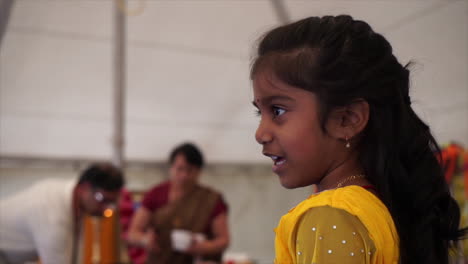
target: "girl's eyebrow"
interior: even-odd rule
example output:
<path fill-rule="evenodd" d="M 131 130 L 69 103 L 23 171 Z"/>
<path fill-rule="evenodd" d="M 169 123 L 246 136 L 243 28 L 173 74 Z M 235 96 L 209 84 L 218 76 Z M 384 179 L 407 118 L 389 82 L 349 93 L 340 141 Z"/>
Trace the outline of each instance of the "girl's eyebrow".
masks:
<path fill-rule="evenodd" d="M 275 95 L 271 96 L 268 96 L 264 98 L 254 100 L 252 103 L 256 108 L 258 108 L 258 104 L 268 104 L 275 100 L 286 101 L 294 102 L 295 100 L 292 98 L 288 96 L 284 95 Z"/>

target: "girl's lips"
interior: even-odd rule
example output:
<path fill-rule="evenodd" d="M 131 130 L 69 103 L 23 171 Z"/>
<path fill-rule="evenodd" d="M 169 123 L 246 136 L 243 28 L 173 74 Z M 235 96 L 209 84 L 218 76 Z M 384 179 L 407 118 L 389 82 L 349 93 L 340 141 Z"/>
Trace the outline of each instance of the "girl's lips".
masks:
<path fill-rule="evenodd" d="M 272 161 L 274 161 L 274 163 L 272 167 L 272 168 L 275 173 L 281 170 L 284 166 L 286 162 L 286 159 L 282 157 L 278 157 Z"/>
<path fill-rule="evenodd" d="M 272 165 L 273 172 L 277 173 L 278 172 L 284 167 L 286 163 L 286 159 L 284 157 L 270 154 L 268 153 L 262 153 L 266 156 L 270 157 L 273 161 L 273 167 Z"/>

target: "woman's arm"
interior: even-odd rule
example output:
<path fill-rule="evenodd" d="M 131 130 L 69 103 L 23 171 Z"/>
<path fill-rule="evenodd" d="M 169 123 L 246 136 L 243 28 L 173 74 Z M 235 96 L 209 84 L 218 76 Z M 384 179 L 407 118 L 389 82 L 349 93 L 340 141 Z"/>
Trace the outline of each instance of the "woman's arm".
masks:
<path fill-rule="evenodd" d="M 127 241 L 130 245 L 144 247 L 150 250 L 158 250 L 159 246 L 157 245 L 156 236 L 154 230 L 148 229 L 150 223 L 151 215 L 152 215 L 151 211 L 147 209 L 143 206 L 140 206 L 136 212 L 131 221 L 127 237 Z"/>
<path fill-rule="evenodd" d="M 226 212 L 225 212 L 218 215 L 213 221 L 211 225 L 211 230 L 214 235 L 214 239 L 200 242 L 196 242 L 186 251 L 195 255 L 208 255 L 217 254 L 221 253 L 228 247 L 230 239 L 228 225 L 228 217 Z"/>

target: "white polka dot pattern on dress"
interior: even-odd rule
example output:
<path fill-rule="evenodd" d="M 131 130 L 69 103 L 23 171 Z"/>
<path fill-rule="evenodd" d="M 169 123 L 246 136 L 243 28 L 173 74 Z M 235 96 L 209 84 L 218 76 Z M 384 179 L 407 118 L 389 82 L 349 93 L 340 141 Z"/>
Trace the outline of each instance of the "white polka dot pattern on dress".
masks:
<path fill-rule="evenodd" d="M 320 219 L 320 221 L 316 221 L 316 215 L 305 215 L 308 217 L 301 221 L 298 227 L 296 237 L 293 236 L 297 243 L 295 248 L 296 256 L 292 250 L 292 259 L 296 259 L 299 264 L 312 264 L 315 262 L 320 263 L 330 261 L 333 263 L 344 263 L 365 260 L 370 261 L 375 251 L 373 242 L 368 236 L 365 227 L 360 223 L 359 219 L 350 219 L 344 218 L 342 223 L 339 217 L 336 222 L 331 216 L 334 214 L 324 214 L 326 219 Z M 291 254 L 289 250 L 286 254 Z M 338 231 L 338 224 L 340 228 Z"/>

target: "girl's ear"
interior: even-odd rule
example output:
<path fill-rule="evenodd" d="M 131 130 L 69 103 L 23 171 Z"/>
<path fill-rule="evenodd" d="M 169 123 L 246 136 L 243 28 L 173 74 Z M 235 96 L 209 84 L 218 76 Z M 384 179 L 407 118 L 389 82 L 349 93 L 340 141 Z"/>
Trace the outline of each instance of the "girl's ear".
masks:
<path fill-rule="evenodd" d="M 363 99 L 358 99 L 346 106 L 337 108 L 331 111 L 326 124 L 327 132 L 334 138 L 342 140 L 350 140 L 360 134 L 365 128 L 369 120 L 369 104 Z"/>

